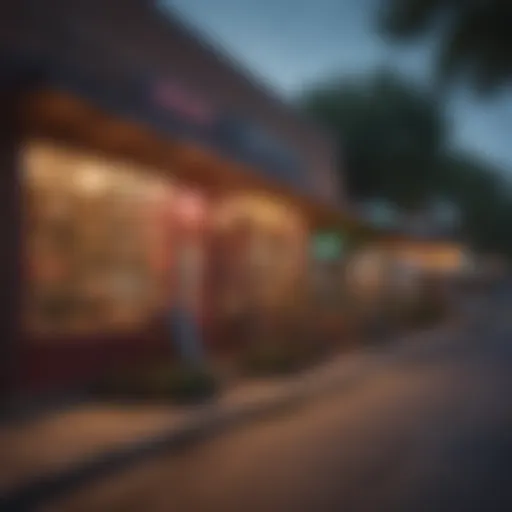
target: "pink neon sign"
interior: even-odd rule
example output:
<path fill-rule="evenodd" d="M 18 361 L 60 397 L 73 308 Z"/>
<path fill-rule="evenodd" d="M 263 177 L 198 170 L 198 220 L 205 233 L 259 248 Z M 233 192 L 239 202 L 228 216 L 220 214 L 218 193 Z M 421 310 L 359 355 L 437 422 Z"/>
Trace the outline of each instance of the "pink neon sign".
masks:
<path fill-rule="evenodd" d="M 160 81 L 153 87 L 153 99 L 159 106 L 173 111 L 177 113 L 181 116 L 198 124 L 208 124 L 212 122 L 214 117 L 214 111 L 207 103 L 196 97 L 174 83 L 166 81 Z"/>

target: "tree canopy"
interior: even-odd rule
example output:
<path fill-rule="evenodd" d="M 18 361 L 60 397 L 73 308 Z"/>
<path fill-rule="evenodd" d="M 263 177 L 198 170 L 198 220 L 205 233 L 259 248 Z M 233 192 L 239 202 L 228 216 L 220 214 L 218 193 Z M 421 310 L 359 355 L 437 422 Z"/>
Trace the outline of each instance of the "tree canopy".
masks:
<path fill-rule="evenodd" d="M 443 113 L 432 96 L 405 81 L 400 77 L 387 71 L 379 71 L 363 79 L 357 78 L 347 82 L 334 80 L 311 90 L 302 98 L 303 106 L 311 116 L 330 128 L 338 140 L 340 150 L 343 154 L 340 172 L 344 172 L 344 180 L 351 195 L 357 199 L 385 198 L 404 208 L 414 208 L 428 198 L 436 187 L 438 160 L 444 152 L 447 128 Z"/>
<path fill-rule="evenodd" d="M 489 93 L 512 80 L 512 2 L 507 0 L 383 0 L 383 6 L 379 22 L 384 32 L 399 40 L 408 41 L 422 36 L 434 34 L 439 39 L 438 76 L 445 85 L 451 79 L 464 78 L 480 92 Z"/>
<path fill-rule="evenodd" d="M 512 256 L 512 240 L 509 233 L 509 227 L 512 220 L 512 198 L 510 190 L 510 184 L 506 183 L 505 178 L 486 163 L 466 155 L 452 155 L 447 156 L 443 164 L 443 170 L 440 174 L 444 177 L 442 186 L 446 192 L 459 207 L 463 214 L 463 234 L 474 246 L 482 250 L 504 252 Z"/>
<path fill-rule="evenodd" d="M 429 91 L 416 87 L 398 75 L 385 71 L 379 71 L 367 76 L 347 81 L 338 79 L 332 80 L 313 88 L 301 98 L 301 104 L 308 114 L 329 128 L 338 142 L 340 155 L 339 171 L 350 196 L 357 201 L 373 200 L 377 199 L 389 201 L 402 210 L 414 211 L 440 198 L 452 204 L 461 212 L 462 233 L 473 246 L 486 251 L 498 251 L 512 255 L 512 240 L 508 234 L 509 226 L 512 221 L 512 199 L 509 186 L 502 175 L 494 170 L 487 162 L 479 161 L 472 155 L 455 153 L 450 146 L 450 127 L 443 113 L 443 106 Z"/>

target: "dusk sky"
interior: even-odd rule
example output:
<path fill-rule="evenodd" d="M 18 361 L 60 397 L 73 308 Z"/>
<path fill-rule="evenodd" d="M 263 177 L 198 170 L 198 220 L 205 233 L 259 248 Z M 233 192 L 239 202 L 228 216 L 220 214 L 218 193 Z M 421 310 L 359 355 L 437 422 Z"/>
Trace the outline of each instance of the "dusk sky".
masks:
<path fill-rule="evenodd" d="M 281 96 L 292 97 L 304 87 L 335 74 L 342 76 L 371 70 L 378 66 L 387 65 L 401 70 L 413 80 L 427 82 L 433 61 L 434 41 L 428 41 L 406 48 L 384 42 L 375 29 L 378 7 L 381 0 L 258 0 L 171 0 L 172 4 L 184 18 L 226 49 L 230 54 L 273 87 Z M 472 98 L 469 92 L 459 91 L 453 94 L 451 114 L 455 123 L 454 137 L 457 145 L 481 154 L 496 164 L 512 173 L 512 143 L 509 137 L 512 126 L 512 93 L 481 102 Z"/>

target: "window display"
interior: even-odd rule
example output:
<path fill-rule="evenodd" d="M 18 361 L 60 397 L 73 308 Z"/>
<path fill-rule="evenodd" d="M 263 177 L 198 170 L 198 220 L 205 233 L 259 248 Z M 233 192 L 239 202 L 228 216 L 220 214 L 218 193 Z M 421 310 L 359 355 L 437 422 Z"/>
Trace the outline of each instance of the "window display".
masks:
<path fill-rule="evenodd" d="M 294 212 L 273 201 L 250 195 L 240 195 L 228 199 L 221 203 L 216 216 L 217 256 L 217 271 L 222 278 L 217 279 L 216 295 L 221 311 L 220 316 L 241 314 L 252 307 L 277 307 L 285 301 L 289 300 L 289 295 L 294 292 L 297 282 L 304 270 L 305 231 L 300 220 Z"/>
<path fill-rule="evenodd" d="M 24 181 L 26 197 L 25 220 L 26 231 L 25 246 L 28 270 L 26 289 L 26 325 L 32 334 L 54 336 L 131 328 L 142 325 L 169 300 L 170 276 L 172 261 L 172 209 L 174 188 L 167 180 L 130 165 L 43 143 L 34 143 L 26 148 Z"/>

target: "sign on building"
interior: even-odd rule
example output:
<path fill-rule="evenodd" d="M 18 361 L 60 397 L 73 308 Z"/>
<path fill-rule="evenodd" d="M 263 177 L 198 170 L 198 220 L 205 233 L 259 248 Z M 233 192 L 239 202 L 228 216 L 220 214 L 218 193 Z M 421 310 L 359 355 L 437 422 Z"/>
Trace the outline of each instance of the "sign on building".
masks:
<path fill-rule="evenodd" d="M 312 251 L 314 259 L 321 261 L 333 261 L 339 259 L 343 253 L 344 243 L 343 237 L 339 233 L 331 232 L 322 232 L 314 235 L 312 242 Z"/>

